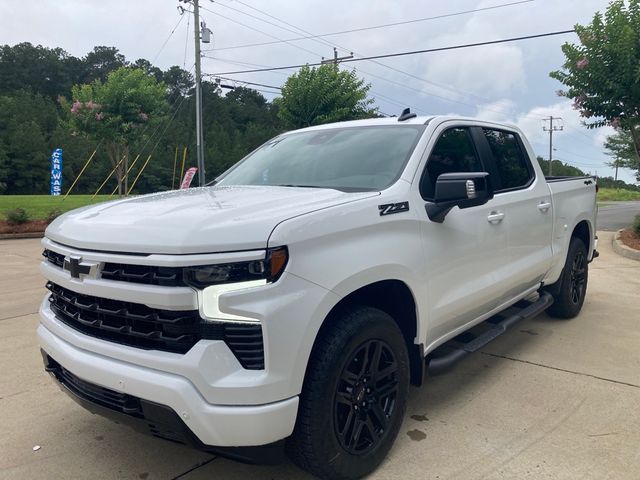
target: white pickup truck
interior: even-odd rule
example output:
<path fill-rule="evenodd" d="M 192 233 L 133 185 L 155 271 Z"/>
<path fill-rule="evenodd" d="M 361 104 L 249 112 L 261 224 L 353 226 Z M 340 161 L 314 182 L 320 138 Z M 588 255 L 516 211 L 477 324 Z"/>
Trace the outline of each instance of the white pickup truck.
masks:
<path fill-rule="evenodd" d="M 409 384 L 420 385 L 426 376 L 444 371 L 458 359 L 482 347 L 518 320 L 546 311 L 550 316 L 568 318 L 578 315 L 586 294 L 588 263 L 597 255 L 595 178 L 545 178 L 525 137 L 516 127 L 457 117 L 418 117 L 406 111 L 399 117 L 323 125 L 282 134 L 257 149 L 207 187 L 147 195 L 78 209 L 56 219 L 45 232 L 42 268 L 49 292 L 42 304 L 38 335 L 46 368 L 74 399 L 93 412 L 118 417 L 157 436 L 240 459 L 269 460 L 286 451 L 296 463 L 320 478 L 354 479 L 373 471 L 388 453 L 403 421 Z"/>

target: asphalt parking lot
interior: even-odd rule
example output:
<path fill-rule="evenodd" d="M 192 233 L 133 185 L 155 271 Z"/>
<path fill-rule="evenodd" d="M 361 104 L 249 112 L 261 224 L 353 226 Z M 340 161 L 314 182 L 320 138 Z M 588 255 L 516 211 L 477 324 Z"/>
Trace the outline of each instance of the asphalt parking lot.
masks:
<path fill-rule="evenodd" d="M 639 479 L 640 472 L 640 262 L 617 256 L 610 247 L 612 233 L 599 232 L 601 256 L 591 266 L 588 294 L 581 316 L 569 321 L 552 320 L 544 314 L 522 323 L 478 353 L 471 355 L 445 376 L 428 379 L 425 387 L 411 391 L 407 414 L 396 444 L 384 465 L 370 478 L 383 479 Z M 83 410 L 59 390 L 44 371 L 36 339 L 37 309 L 45 291 L 38 271 L 41 249 L 38 239 L 0 241 L 0 292 L 0 427 L 0 479 L 98 478 L 103 479 L 298 479 L 307 477 L 290 463 L 267 467 L 246 465 L 205 454 L 169 442 L 142 435 Z"/>

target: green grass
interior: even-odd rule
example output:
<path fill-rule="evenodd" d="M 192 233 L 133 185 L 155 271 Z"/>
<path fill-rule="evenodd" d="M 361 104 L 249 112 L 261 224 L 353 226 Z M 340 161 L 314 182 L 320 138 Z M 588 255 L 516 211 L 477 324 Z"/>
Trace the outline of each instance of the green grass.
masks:
<path fill-rule="evenodd" d="M 640 191 L 636 191 L 621 189 L 604 188 L 600 188 L 597 197 L 598 202 L 615 201 L 640 201 Z"/>
<path fill-rule="evenodd" d="M 5 220 L 7 211 L 19 208 L 25 209 L 29 215 L 30 220 L 41 220 L 46 219 L 50 212 L 57 209 L 64 212 L 90 204 L 117 199 L 117 196 L 101 195 L 97 196 L 92 200 L 92 195 L 69 195 L 65 200 L 62 196 L 40 195 L 0 195 L 0 219 Z"/>

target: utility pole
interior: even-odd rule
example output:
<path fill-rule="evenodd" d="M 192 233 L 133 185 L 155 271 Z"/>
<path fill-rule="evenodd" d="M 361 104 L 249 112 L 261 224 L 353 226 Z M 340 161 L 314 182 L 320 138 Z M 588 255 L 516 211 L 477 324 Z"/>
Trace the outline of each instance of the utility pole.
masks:
<path fill-rule="evenodd" d="M 199 0 L 193 0 L 195 51 L 195 85 L 196 107 L 196 146 L 199 186 L 205 186 L 205 165 L 204 156 L 203 133 L 202 98 L 201 81 L 201 56 L 200 35 L 201 31 L 199 13 Z"/>
<path fill-rule="evenodd" d="M 563 120 L 559 117 L 554 117 L 551 115 L 548 119 L 544 119 L 545 124 L 543 126 L 543 131 L 549 131 L 549 161 L 548 176 L 552 176 L 553 146 L 553 131 L 562 131 L 564 126 L 554 126 L 554 120 Z M 546 124 L 547 120 L 549 123 L 549 127 L 547 128 Z"/>
<path fill-rule="evenodd" d="M 350 52 L 350 56 L 338 57 L 337 47 L 334 47 L 334 54 L 333 59 L 326 59 L 322 56 L 321 64 L 330 64 L 332 63 L 337 66 L 339 62 L 344 60 L 353 58 L 353 52 Z"/>

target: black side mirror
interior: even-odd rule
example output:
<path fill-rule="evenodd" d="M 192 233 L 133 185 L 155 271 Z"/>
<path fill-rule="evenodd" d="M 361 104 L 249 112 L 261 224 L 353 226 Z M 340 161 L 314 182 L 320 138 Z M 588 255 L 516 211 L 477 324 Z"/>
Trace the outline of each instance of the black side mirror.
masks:
<path fill-rule="evenodd" d="M 438 223 L 442 223 L 449 212 L 453 207 L 457 206 L 461 209 L 482 205 L 486 203 L 493 198 L 493 190 L 491 186 L 489 173 L 485 172 L 465 172 L 461 173 L 451 173 L 441 174 L 436 181 L 434 198 L 433 202 L 426 203 L 425 208 L 430 220 Z"/>

